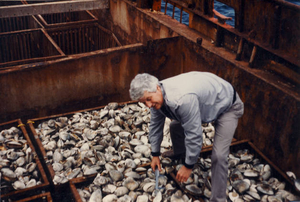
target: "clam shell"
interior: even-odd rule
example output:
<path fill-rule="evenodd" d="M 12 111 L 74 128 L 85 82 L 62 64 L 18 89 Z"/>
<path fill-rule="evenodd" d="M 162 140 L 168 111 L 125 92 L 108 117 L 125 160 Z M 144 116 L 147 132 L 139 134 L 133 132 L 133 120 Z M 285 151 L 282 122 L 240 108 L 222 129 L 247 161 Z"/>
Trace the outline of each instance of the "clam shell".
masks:
<path fill-rule="evenodd" d="M 125 177 L 130 177 L 134 179 L 140 179 L 141 178 L 140 174 L 136 173 L 138 172 L 131 171 L 126 173 L 125 172 Z"/>
<path fill-rule="evenodd" d="M 137 172 L 143 172 L 147 171 L 147 169 L 143 167 L 138 167 L 134 170 Z"/>
<path fill-rule="evenodd" d="M 256 170 L 252 169 L 248 169 L 244 171 L 244 176 L 249 177 L 258 177 L 259 176 L 259 172 Z"/>
<path fill-rule="evenodd" d="M 100 167 L 86 167 L 84 170 L 83 174 L 86 176 L 96 174 L 98 172 L 99 168 Z"/>
<path fill-rule="evenodd" d="M 141 140 L 137 139 L 133 139 L 129 142 L 130 144 L 130 145 L 134 146 L 143 145 L 144 144 Z"/>
<path fill-rule="evenodd" d="M 135 169 L 136 167 L 136 163 L 131 159 L 126 159 L 125 161 L 126 167 L 131 167 L 129 168 Z"/>
<path fill-rule="evenodd" d="M 123 196 L 129 192 L 128 188 L 124 186 L 120 187 L 119 187 L 115 190 L 114 194 L 119 197 L 122 196 Z"/>
<path fill-rule="evenodd" d="M 68 180 L 75 178 L 81 171 L 81 169 L 80 168 L 76 168 L 74 169 L 67 175 L 67 179 L 70 179 Z"/>
<path fill-rule="evenodd" d="M 101 202 L 102 200 L 102 193 L 101 189 L 96 189 L 91 195 L 89 201 L 90 202 Z M 104 197 L 103 200 L 104 202 Z"/>
<path fill-rule="evenodd" d="M 108 183 L 110 180 L 108 177 L 103 176 L 102 177 L 99 173 L 94 180 L 93 183 L 98 186 L 104 185 Z"/>
<path fill-rule="evenodd" d="M 16 164 L 21 167 L 22 166 L 25 164 L 25 158 L 24 157 L 20 157 L 16 160 Z"/>
<path fill-rule="evenodd" d="M 117 133 L 121 131 L 122 129 L 120 126 L 116 125 L 109 127 L 109 131 L 114 132 L 112 133 Z"/>
<path fill-rule="evenodd" d="M 117 188 L 115 185 L 111 184 L 106 184 L 102 189 L 102 191 L 106 194 L 113 194 Z"/>
<path fill-rule="evenodd" d="M 24 183 L 24 182 L 18 180 L 16 181 L 12 184 L 12 185 L 15 190 L 25 189 L 26 187 Z"/>
<path fill-rule="evenodd" d="M 154 197 L 153 202 L 161 202 L 163 197 L 162 198 L 162 193 L 160 191 L 154 192 L 152 193 L 155 193 L 155 199 Z"/>
<path fill-rule="evenodd" d="M 174 202 L 184 202 L 184 201 L 182 197 L 182 192 L 179 190 L 175 192 L 171 197 L 171 201 Z"/>
<path fill-rule="evenodd" d="M 150 150 L 148 146 L 146 145 L 139 145 L 135 147 L 134 150 L 135 152 L 144 154 L 144 155 Z"/>
<path fill-rule="evenodd" d="M 102 200 L 104 202 L 117 202 L 118 198 L 115 194 L 109 194 L 105 196 Z"/>
<path fill-rule="evenodd" d="M 61 164 L 56 162 L 52 164 L 52 169 L 53 167 L 54 172 L 61 172 L 59 171 L 63 170 L 64 166 Z"/>
<path fill-rule="evenodd" d="M 15 179 L 17 176 L 11 169 L 7 168 L 3 168 L 2 167 L 1 172 L 3 176 L 8 178 L 9 179 Z"/>
<path fill-rule="evenodd" d="M 18 177 L 23 176 L 26 172 L 27 174 L 27 170 L 25 168 L 21 167 L 17 167 L 15 171 L 13 172 L 17 175 L 15 176 Z"/>
<path fill-rule="evenodd" d="M 274 193 L 271 186 L 268 184 L 264 182 L 260 183 L 259 183 L 256 188 L 258 191 L 259 192 L 263 194 L 270 195 L 274 195 Z"/>
<path fill-rule="evenodd" d="M 132 177 L 127 177 L 123 183 L 123 185 L 131 191 L 136 190 L 138 188 L 139 184 L 139 183 L 135 181 Z"/>
<path fill-rule="evenodd" d="M 148 202 L 149 201 L 148 196 L 144 195 L 140 195 L 139 197 L 138 195 L 136 202 Z"/>
<path fill-rule="evenodd" d="M 283 202 L 281 198 L 274 196 L 268 196 L 267 198 L 268 202 Z"/>
<path fill-rule="evenodd" d="M 133 201 L 131 197 L 128 195 L 123 195 L 125 196 L 121 196 L 120 199 L 119 197 L 117 202 L 132 202 Z"/>
<path fill-rule="evenodd" d="M 200 188 L 195 184 L 188 184 L 190 185 L 186 185 L 185 188 L 187 191 L 193 195 L 202 195 L 203 193 L 202 189 Z"/>
<path fill-rule="evenodd" d="M 143 187 L 143 189 L 145 192 L 152 193 L 154 191 L 155 187 L 155 183 L 152 182 L 148 182 L 150 183 L 146 183 Z"/>
<path fill-rule="evenodd" d="M 246 192 L 248 189 L 249 191 L 250 185 L 247 181 L 243 180 L 237 180 L 233 182 L 232 185 L 235 190 L 240 194 L 242 194 Z"/>
<path fill-rule="evenodd" d="M 30 181 L 26 183 L 26 188 L 33 187 L 37 185 L 37 183 L 35 179 L 31 179 Z"/>
<path fill-rule="evenodd" d="M 9 148 L 19 149 L 23 148 L 24 144 L 21 142 L 12 140 L 5 143 L 5 145 Z"/>
<path fill-rule="evenodd" d="M 260 201 L 261 197 L 260 196 L 257 192 L 251 191 L 247 191 L 248 196 L 249 195 L 256 200 Z"/>
<path fill-rule="evenodd" d="M 110 173 L 109 174 L 112 179 L 112 180 L 116 182 L 117 181 L 123 180 L 124 177 L 122 173 L 117 170 L 112 170 L 108 172 Z"/>

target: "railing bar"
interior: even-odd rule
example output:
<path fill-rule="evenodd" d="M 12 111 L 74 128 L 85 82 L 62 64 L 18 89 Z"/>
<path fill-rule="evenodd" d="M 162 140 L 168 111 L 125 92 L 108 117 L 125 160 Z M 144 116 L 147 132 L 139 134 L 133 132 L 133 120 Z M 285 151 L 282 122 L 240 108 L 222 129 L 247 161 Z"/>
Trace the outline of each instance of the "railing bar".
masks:
<path fill-rule="evenodd" d="M 173 8 L 172 19 L 174 19 L 175 11 L 176 4 L 174 2 Z"/>
<path fill-rule="evenodd" d="M 180 14 L 180 23 L 182 23 L 182 17 L 183 11 L 183 7 L 181 7 Z"/>
<path fill-rule="evenodd" d="M 166 16 L 167 7 L 168 1 L 165 1 L 165 9 L 164 13 Z"/>

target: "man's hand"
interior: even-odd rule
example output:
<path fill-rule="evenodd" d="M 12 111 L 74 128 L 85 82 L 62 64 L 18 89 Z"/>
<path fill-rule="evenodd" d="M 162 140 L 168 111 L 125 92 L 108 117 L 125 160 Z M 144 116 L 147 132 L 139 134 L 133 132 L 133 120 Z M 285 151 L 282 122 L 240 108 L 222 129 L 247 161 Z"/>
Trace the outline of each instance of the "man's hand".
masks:
<path fill-rule="evenodd" d="M 160 160 L 158 156 L 155 156 L 152 158 L 151 167 L 154 172 L 157 166 L 158 168 L 161 173 L 161 167 Z"/>
<path fill-rule="evenodd" d="M 177 173 L 176 178 L 179 182 L 186 182 L 190 175 L 192 171 L 192 169 L 187 168 L 183 165 L 179 170 Z"/>

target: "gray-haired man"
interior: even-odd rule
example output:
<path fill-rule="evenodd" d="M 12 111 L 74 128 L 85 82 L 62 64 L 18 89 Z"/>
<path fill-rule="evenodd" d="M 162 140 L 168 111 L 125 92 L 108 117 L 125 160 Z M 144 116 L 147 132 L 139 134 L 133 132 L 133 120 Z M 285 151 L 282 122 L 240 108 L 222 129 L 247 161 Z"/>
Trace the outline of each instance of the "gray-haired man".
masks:
<path fill-rule="evenodd" d="M 202 146 L 202 123 L 215 122 L 215 134 L 212 155 L 212 192 L 210 201 L 226 201 L 226 191 L 228 167 L 228 163 L 227 159 L 229 152 L 229 147 L 238 123 L 238 119 L 243 115 L 244 109 L 243 103 L 231 84 L 219 77 L 211 73 L 205 72 L 188 72 L 160 81 L 155 77 L 146 73 L 137 75 L 132 81 L 130 87 L 130 95 L 132 100 L 137 100 L 146 104 L 151 110 L 151 117 L 149 137 L 153 157 L 151 164 L 153 171 L 156 166 L 161 170 L 160 159 L 160 147 L 163 137 L 163 130 L 165 117 L 170 117 L 173 121 L 170 126 L 171 137 L 173 145 L 174 155 L 178 156 L 185 154 L 184 164 L 177 173 L 176 179 L 181 182 L 185 182 L 191 174 L 193 166 L 197 162 Z"/>

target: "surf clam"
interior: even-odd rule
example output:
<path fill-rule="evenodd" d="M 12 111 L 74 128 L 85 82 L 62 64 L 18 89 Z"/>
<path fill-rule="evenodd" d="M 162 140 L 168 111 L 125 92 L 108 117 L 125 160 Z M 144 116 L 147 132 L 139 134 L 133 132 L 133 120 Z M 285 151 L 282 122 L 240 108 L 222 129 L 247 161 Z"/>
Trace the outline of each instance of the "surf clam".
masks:
<path fill-rule="evenodd" d="M 8 129 L 3 129 L 0 133 L 0 142 L 1 146 L 0 159 L 0 164 L 1 192 L 3 188 L 2 195 L 8 190 L 20 190 L 35 186 L 41 183 L 40 175 L 35 160 L 32 150 L 29 146 L 25 137 L 20 129 L 15 127 L 11 127 Z M 6 187 L 8 189 L 4 189 Z"/>

